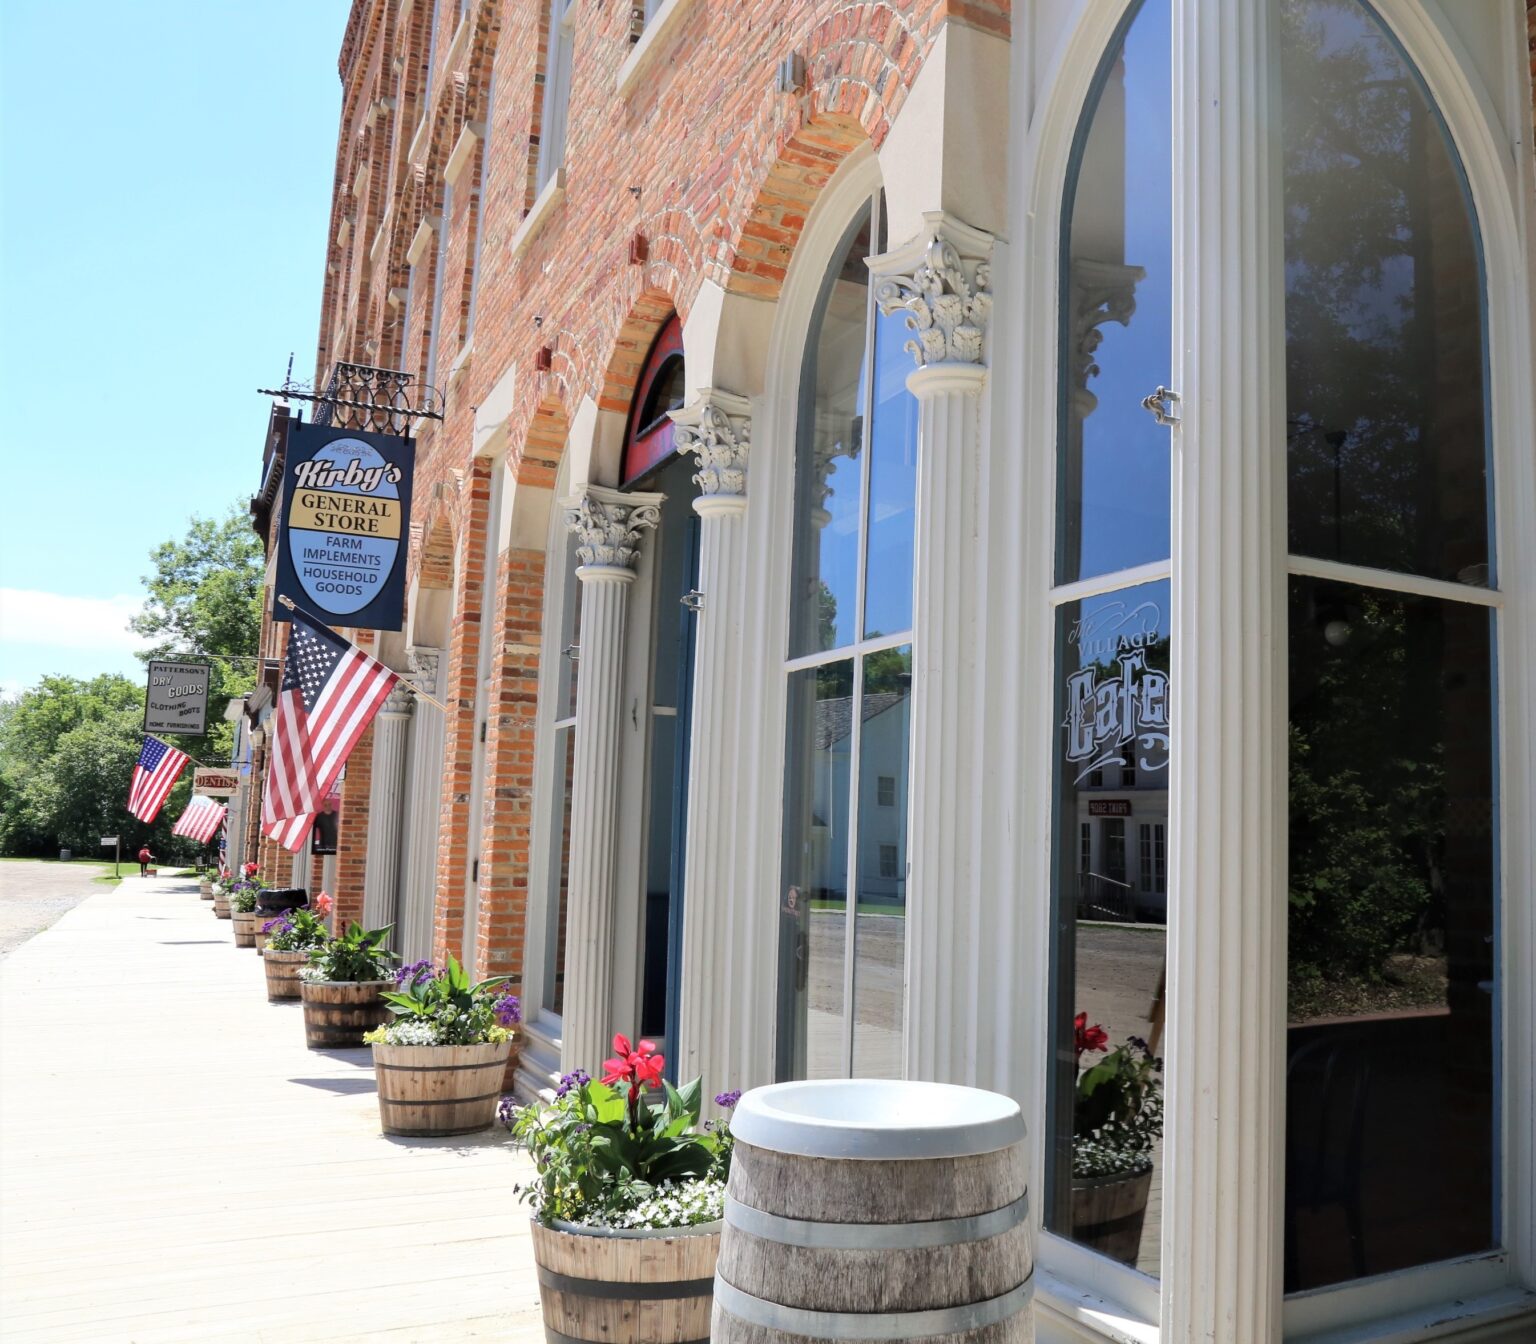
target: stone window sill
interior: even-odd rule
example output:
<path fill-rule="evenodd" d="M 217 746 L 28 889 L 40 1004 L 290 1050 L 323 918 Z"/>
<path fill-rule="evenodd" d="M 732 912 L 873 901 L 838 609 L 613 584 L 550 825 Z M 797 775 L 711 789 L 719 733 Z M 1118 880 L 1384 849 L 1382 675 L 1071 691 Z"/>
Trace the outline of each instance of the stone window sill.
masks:
<path fill-rule="evenodd" d="M 565 194 L 565 174 L 563 166 L 558 168 L 540 193 L 511 240 L 510 251 L 513 258 L 519 257 L 526 249 Z"/>
<path fill-rule="evenodd" d="M 628 96 L 650 59 L 671 35 L 695 0 L 665 0 L 646 24 L 643 32 L 619 68 L 615 87 L 620 96 Z"/>

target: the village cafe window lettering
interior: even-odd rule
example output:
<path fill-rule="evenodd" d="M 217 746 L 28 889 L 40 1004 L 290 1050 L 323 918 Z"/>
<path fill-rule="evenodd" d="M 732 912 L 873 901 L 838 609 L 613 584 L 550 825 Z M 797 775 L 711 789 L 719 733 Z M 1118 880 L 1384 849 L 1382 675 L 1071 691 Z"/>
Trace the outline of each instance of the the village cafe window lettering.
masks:
<path fill-rule="evenodd" d="M 362 431 L 299 424 L 289 430 L 285 469 L 284 514 L 276 591 L 326 622 L 359 629 L 400 630 L 403 621 L 406 538 L 409 534 L 415 444 L 411 439 Z M 274 620 L 288 619 L 286 608 L 278 601 L 273 608 Z"/>
<path fill-rule="evenodd" d="M 1082 612 L 1068 631 L 1068 643 L 1076 649 L 1082 665 L 1066 682 L 1065 756 L 1074 772 L 1073 784 L 1081 784 L 1091 773 L 1108 765 L 1130 766 L 1148 772 L 1162 769 L 1167 763 L 1169 744 L 1169 673 L 1151 664 L 1168 647 L 1158 604 L 1145 600 L 1132 605 L 1117 599 Z"/>

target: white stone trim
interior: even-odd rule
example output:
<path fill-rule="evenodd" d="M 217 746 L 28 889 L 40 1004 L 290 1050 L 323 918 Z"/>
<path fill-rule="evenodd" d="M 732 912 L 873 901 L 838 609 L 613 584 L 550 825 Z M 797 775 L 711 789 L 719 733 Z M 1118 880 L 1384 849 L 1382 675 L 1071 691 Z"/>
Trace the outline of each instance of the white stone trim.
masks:
<path fill-rule="evenodd" d="M 424 164 L 426 144 L 431 120 L 430 114 L 424 112 L 412 136 L 406 155 L 406 162 L 414 166 Z"/>
<path fill-rule="evenodd" d="M 440 216 L 433 214 L 423 216 L 407 250 L 407 261 L 411 267 L 418 266 L 432 243 L 436 232 L 441 223 Z"/>
<path fill-rule="evenodd" d="M 653 55 L 666 42 L 685 14 L 691 9 L 696 0 L 663 0 L 662 4 L 646 22 L 643 33 L 620 65 L 615 82 L 615 90 L 621 97 L 629 94 Z"/>
<path fill-rule="evenodd" d="M 476 148 L 485 135 L 484 122 L 466 120 L 445 164 L 443 175 L 448 184 L 456 187 L 458 179 L 472 160 Z"/>
<path fill-rule="evenodd" d="M 537 197 L 511 239 L 509 250 L 511 257 L 517 258 L 524 252 L 549 216 L 563 199 L 565 194 L 565 171 L 563 165 L 556 169 Z"/>
<path fill-rule="evenodd" d="M 376 231 L 369 249 L 369 255 L 370 263 L 376 268 L 381 265 L 386 248 L 391 235 L 392 205 L 385 213 Z"/>

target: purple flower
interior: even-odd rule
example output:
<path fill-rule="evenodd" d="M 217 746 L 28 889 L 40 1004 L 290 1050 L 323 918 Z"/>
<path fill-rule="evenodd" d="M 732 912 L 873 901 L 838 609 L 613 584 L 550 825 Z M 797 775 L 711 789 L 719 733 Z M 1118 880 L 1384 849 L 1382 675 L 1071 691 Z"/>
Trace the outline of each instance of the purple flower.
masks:
<path fill-rule="evenodd" d="M 271 934 L 275 932 L 286 933 L 293 928 L 292 922 L 287 915 L 283 914 L 265 922 L 262 927 L 262 933 Z"/>
<path fill-rule="evenodd" d="M 590 1081 L 590 1076 L 583 1070 L 579 1068 L 562 1076 L 560 1080 L 554 1095 L 557 1100 L 563 1098 L 572 1091 L 578 1089 Z"/>
<path fill-rule="evenodd" d="M 515 1118 L 518 1108 L 515 1097 L 509 1095 L 501 1097 L 497 1111 L 497 1120 L 504 1126 L 510 1128 Z"/>
<path fill-rule="evenodd" d="M 493 1010 L 499 1024 L 503 1027 L 510 1027 L 521 1022 L 520 1003 L 518 997 L 506 992 L 493 1003 Z"/>
<path fill-rule="evenodd" d="M 740 1101 L 742 1094 L 741 1089 L 737 1089 L 724 1092 L 715 1096 L 714 1100 L 716 1105 L 724 1109 L 733 1109 Z"/>
<path fill-rule="evenodd" d="M 425 983 L 438 979 L 441 973 L 430 960 L 424 959 L 397 969 L 394 975 L 396 987 L 402 987 L 414 983 L 418 977 Z"/>

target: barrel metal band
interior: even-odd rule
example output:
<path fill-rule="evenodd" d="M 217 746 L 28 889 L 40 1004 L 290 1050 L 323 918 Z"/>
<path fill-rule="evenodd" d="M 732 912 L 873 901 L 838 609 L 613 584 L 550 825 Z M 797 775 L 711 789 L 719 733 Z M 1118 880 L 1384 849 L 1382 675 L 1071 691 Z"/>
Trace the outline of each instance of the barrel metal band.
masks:
<path fill-rule="evenodd" d="M 485 1063 L 446 1065 L 436 1065 L 391 1064 L 375 1061 L 375 1067 L 385 1071 L 396 1071 L 413 1073 L 426 1072 L 466 1072 L 504 1068 L 505 1059 L 498 1059 Z"/>
<path fill-rule="evenodd" d="M 502 1095 L 499 1091 L 471 1096 L 434 1099 L 400 1098 L 380 1094 L 380 1100 L 387 1104 L 405 1107 L 426 1107 L 463 1105 L 487 1100 Z"/>
<path fill-rule="evenodd" d="M 816 1311 L 767 1301 L 741 1291 L 717 1275 L 714 1300 L 721 1308 L 738 1319 L 763 1328 L 816 1339 L 887 1341 L 960 1333 L 984 1328 L 1003 1322 L 1024 1309 L 1032 1297 L 1033 1274 L 1010 1292 L 986 1300 L 944 1308 L 903 1312 L 873 1313 Z"/>
<path fill-rule="evenodd" d="M 909 1250 L 973 1242 L 1000 1235 L 1024 1223 L 1030 1215 L 1027 1191 L 1011 1204 L 984 1214 L 957 1218 L 906 1223 L 876 1224 L 838 1223 L 787 1218 L 727 1199 L 724 1219 L 729 1226 L 765 1240 L 803 1248 L 822 1249 Z"/>
<path fill-rule="evenodd" d="M 709 1297 L 715 1289 L 716 1279 L 710 1278 L 676 1281 L 660 1281 L 627 1283 L 568 1276 L 539 1265 L 537 1272 L 540 1285 L 557 1291 L 596 1298 L 638 1301 L 666 1300 L 684 1298 Z"/>
<path fill-rule="evenodd" d="M 567 1335 L 553 1329 L 546 1324 L 544 1328 L 544 1338 L 548 1344 L 593 1344 L 593 1341 Z M 711 1344 L 709 1337 L 699 1339 L 684 1341 L 681 1344 Z"/>

